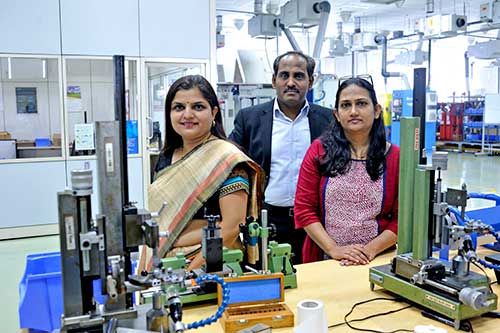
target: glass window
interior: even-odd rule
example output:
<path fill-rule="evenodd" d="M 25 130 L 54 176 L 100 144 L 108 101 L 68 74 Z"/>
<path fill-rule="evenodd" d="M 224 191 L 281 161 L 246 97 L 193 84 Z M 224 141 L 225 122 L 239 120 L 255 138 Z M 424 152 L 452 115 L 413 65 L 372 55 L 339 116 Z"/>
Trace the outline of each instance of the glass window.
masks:
<path fill-rule="evenodd" d="M 92 59 L 72 58 L 65 58 L 66 73 L 65 96 L 68 132 L 68 146 L 71 156 L 86 155 L 96 154 L 93 148 L 93 124 L 97 121 L 115 121 L 114 98 L 113 63 L 111 58 Z M 138 134 L 139 130 L 138 119 L 138 85 L 137 68 L 138 62 L 134 60 L 125 60 L 125 74 L 127 133 L 127 140 L 129 148 L 129 154 L 139 154 Z M 91 142 L 85 139 L 91 137 Z"/>
<path fill-rule="evenodd" d="M 60 87 L 59 58 L 41 57 L 0 56 L 0 140 L 10 140 L 10 144 L 2 141 L 0 151 L 0 160 L 16 157 L 24 158 L 62 157 L 61 144 L 61 127 L 62 121 Z M 15 155 L 11 154 L 14 145 Z"/>
<path fill-rule="evenodd" d="M 183 76 L 196 74 L 205 75 L 205 65 L 198 63 L 172 63 L 148 62 L 146 65 L 146 70 L 148 89 L 148 111 L 147 116 L 149 123 L 149 132 L 148 137 L 149 141 L 148 148 L 153 153 L 158 152 L 162 147 L 165 124 L 165 98 L 169 88 L 174 81 Z"/>

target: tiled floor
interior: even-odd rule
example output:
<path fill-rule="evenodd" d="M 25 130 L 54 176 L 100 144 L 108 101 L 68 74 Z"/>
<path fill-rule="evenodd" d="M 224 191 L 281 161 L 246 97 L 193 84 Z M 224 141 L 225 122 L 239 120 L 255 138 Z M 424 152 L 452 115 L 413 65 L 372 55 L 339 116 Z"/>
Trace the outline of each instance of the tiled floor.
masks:
<path fill-rule="evenodd" d="M 57 251 L 59 247 L 58 236 L 49 236 L 5 241 L 0 241 L 0 262 L 3 268 L 0 277 L 0 309 L 0 321 L 1 331 L 7 333 L 19 331 L 19 322 L 17 308 L 19 303 L 18 284 L 24 272 L 26 255 L 32 253 L 39 253 Z M 458 154 L 450 153 L 449 157 L 448 170 L 443 173 L 443 179 L 446 186 L 458 188 L 465 182 L 469 191 L 484 192 L 500 192 L 500 156 L 475 156 L 471 154 Z M 474 203 L 471 207 L 479 207 L 484 203 Z"/>

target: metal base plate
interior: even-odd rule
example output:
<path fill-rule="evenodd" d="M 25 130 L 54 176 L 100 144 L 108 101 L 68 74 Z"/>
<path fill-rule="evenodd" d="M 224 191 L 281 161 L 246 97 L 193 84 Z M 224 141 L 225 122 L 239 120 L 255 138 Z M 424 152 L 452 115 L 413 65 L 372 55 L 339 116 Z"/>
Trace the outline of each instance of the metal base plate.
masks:
<path fill-rule="evenodd" d="M 391 271 L 391 265 L 383 265 L 370 268 L 369 273 L 369 279 L 372 290 L 377 285 L 422 306 L 453 320 L 455 324 L 455 328 L 458 329 L 461 320 L 467 319 L 479 316 L 484 313 L 496 310 L 497 304 L 497 298 L 494 294 L 487 300 L 494 300 L 488 308 L 476 310 L 450 297 L 446 297 L 439 293 L 424 289 L 400 278 L 394 275 Z"/>

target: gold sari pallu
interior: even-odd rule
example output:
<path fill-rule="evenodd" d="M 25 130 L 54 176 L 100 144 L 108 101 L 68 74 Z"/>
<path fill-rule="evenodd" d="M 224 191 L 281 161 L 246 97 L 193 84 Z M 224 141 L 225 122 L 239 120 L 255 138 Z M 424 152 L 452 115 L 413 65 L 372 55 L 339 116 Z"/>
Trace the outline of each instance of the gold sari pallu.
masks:
<path fill-rule="evenodd" d="M 161 231 L 168 231 L 170 236 L 160 240 L 159 249 L 159 258 L 163 257 L 173 249 L 174 243 L 195 214 L 212 195 L 217 191 L 236 165 L 243 163 L 248 166 L 249 178 L 249 193 L 247 207 L 247 215 L 258 216 L 260 210 L 262 175 L 261 168 L 233 144 L 221 139 L 212 139 L 195 148 L 181 159 L 160 171 L 148 190 L 149 211 L 158 211 L 164 201 L 168 206 L 159 218 L 159 226 Z M 139 271 L 145 270 L 147 262 L 148 271 L 152 266 L 152 250 L 146 246 L 143 246 L 139 267 Z M 188 253 L 201 245 L 195 245 L 178 252 Z"/>

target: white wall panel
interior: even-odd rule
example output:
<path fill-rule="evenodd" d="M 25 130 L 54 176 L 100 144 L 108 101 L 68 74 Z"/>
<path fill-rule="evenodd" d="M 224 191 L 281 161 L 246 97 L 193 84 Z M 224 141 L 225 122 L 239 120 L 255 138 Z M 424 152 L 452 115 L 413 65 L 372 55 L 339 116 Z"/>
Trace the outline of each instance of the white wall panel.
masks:
<path fill-rule="evenodd" d="M 25 53 L 48 54 L 60 54 L 60 35 L 59 4 L 59 0 L 46 0 L 42 1 L 38 0 L 0 0 L 0 52 L 5 53 Z"/>
<path fill-rule="evenodd" d="M 66 184 L 65 165 L 65 161 L 55 161 L 51 162 L 25 163 L 0 164 L 0 186 L 1 190 L 0 199 L 0 228 L 28 226 L 35 225 L 53 223 L 57 223 L 58 218 L 57 201 L 57 192 L 64 190 Z"/>
<path fill-rule="evenodd" d="M 133 56 L 139 56 L 139 45 L 138 0 L 88 0 L 84 1 L 61 1 L 61 6 L 62 52 L 65 54 L 98 55 L 112 55 L 117 54 Z"/>
<path fill-rule="evenodd" d="M 163 57 L 208 59 L 210 54 L 210 39 L 209 22 L 210 18 L 209 5 L 209 1 L 190 0 L 176 1 L 154 0 L 140 1 L 140 32 L 141 56 L 148 57 Z"/>

